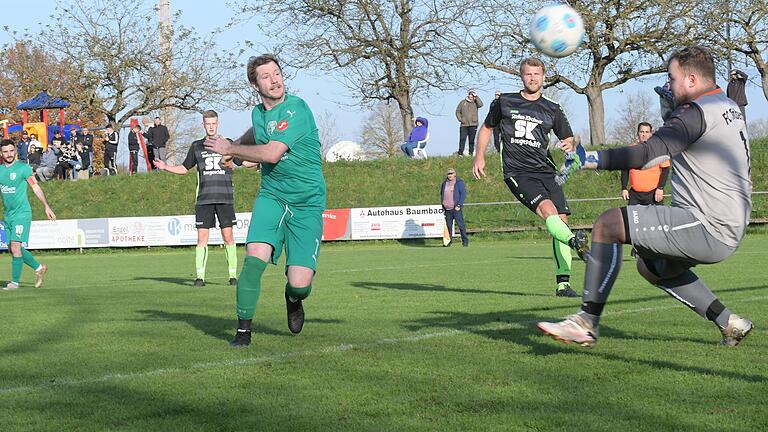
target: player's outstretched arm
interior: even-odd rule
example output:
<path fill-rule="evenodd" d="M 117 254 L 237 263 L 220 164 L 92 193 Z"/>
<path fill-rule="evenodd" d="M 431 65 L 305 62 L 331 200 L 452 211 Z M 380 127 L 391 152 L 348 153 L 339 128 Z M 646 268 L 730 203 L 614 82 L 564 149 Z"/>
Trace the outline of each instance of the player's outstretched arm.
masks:
<path fill-rule="evenodd" d="M 160 160 L 155 160 L 155 165 L 157 169 L 169 172 L 175 174 L 179 175 L 183 175 L 187 173 L 188 169 L 182 165 L 172 166 L 167 165 L 164 161 Z"/>
<path fill-rule="evenodd" d="M 492 129 L 482 123 L 478 134 L 475 157 L 473 165 L 473 175 L 476 179 L 480 179 L 485 176 L 484 167 L 485 169 L 485 153 L 489 144 L 492 133 Z"/>
<path fill-rule="evenodd" d="M 33 183 L 31 187 L 34 193 L 44 206 L 45 211 L 46 215 L 49 220 L 56 220 L 56 215 L 50 207 L 45 196 L 43 191 L 37 183 Z"/>

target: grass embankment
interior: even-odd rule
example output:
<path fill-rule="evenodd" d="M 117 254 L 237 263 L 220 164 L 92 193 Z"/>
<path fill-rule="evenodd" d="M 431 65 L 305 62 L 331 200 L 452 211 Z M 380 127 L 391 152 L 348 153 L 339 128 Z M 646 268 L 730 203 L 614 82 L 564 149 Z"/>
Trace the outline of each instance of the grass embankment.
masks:
<path fill-rule="evenodd" d="M 455 167 L 467 184 L 469 205 L 464 209 L 469 229 L 489 229 L 539 225 L 538 219 L 520 204 L 488 205 L 471 205 L 475 203 L 515 201 L 502 181 L 498 156 L 494 153 L 487 156 L 487 178 L 478 181 L 471 178 L 472 157 L 432 157 L 426 160 L 409 160 L 402 158 L 361 162 L 340 162 L 325 164 L 324 170 L 328 188 L 328 208 L 365 207 L 404 205 L 435 204 L 439 203 L 439 186 L 447 167 Z M 194 213 L 194 198 L 196 187 L 196 175 L 192 172 L 183 177 L 165 173 L 100 178 L 78 182 L 48 182 L 43 184 L 43 188 L 59 218 L 83 218 L 190 214 Z M 565 186 L 566 195 L 570 201 L 572 211 L 571 222 L 577 225 L 590 224 L 606 208 L 623 205 L 624 201 L 620 199 L 619 172 L 583 172 L 573 176 Z M 236 211 L 250 211 L 260 183 L 260 174 L 253 170 L 240 169 L 235 172 Z M 768 139 L 752 141 L 752 177 L 755 190 L 768 190 Z M 754 196 L 753 219 L 768 219 L 768 196 Z M 35 220 L 44 218 L 41 206 L 30 194 Z M 598 198 L 616 197 L 611 201 L 578 202 L 577 199 Z"/>

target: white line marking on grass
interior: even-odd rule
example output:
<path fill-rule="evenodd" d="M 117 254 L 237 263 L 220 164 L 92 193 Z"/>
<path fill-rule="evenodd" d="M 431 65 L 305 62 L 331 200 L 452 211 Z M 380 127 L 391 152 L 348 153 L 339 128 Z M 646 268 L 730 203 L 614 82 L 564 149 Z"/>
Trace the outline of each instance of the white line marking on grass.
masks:
<path fill-rule="evenodd" d="M 357 344 L 342 344 L 323 347 L 313 350 L 277 353 L 237 360 L 229 360 L 213 362 L 195 363 L 187 367 L 167 368 L 139 372 L 106 374 L 99 377 L 84 379 L 54 379 L 49 382 L 25 386 L 16 387 L 0 388 L 0 395 L 29 393 L 49 389 L 65 387 L 71 387 L 137 378 L 153 377 L 176 373 L 223 368 L 234 366 L 243 366 L 260 364 L 276 360 L 315 356 L 321 354 L 330 354 L 344 352 L 357 348 L 375 347 L 385 345 L 392 345 L 471 333 L 479 330 L 492 331 L 526 327 L 530 324 L 537 323 L 538 319 L 481 326 L 475 326 L 464 329 L 455 329 L 415 335 L 398 338 L 385 338 L 369 343 Z M 678 308 L 679 304 L 675 303 L 668 306 L 663 306 L 611 311 L 607 311 L 604 315 L 618 315 Z M 762 296 L 738 300 L 730 300 L 729 303 L 749 302 L 767 300 L 768 296 Z"/>

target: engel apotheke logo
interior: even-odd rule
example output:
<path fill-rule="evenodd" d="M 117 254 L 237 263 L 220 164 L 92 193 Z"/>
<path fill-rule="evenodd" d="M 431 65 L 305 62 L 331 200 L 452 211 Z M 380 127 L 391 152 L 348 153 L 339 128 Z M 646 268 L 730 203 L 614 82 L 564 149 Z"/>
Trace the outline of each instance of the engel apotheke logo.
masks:
<path fill-rule="evenodd" d="M 170 219 L 167 225 L 168 232 L 172 235 L 176 236 L 180 234 L 182 230 L 182 225 L 181 221 L 177 218 L 173 218 L 171 219 Z"/>

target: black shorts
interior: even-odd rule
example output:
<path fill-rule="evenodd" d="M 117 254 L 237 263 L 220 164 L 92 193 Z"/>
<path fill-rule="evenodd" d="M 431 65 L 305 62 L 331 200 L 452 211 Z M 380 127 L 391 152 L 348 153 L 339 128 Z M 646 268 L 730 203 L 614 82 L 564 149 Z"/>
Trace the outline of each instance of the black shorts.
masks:
<path fill-rule="evenodd" d="M 629 193 L 629 205 L 663 205 L 663 203 L 655 201 L 655 190 L 650 191 L 646 192 L 638 192 L 630 188 Z"/>
<path fill-rule="evenodd" d="M 216 227 L 216 219 L 218 219 L 219 224 L 219 228 L 223 228 L 232 227 L 236 222 L 236 218 L 233 204 L 205 204 L 203 205 L 196 205 L 195 209 L 196 217 L 196 228 L 205 228 L 207 229 Z"/>
<path fill-rule="evenodd" d="M 570 215 L 570 211 L 561 186 L 556 183 L 554 174 L 523 174 L 506 178 L 505 182 L 514 196 L 523 204 L 533 212 L 535 213 L 538 206 L 541 202 L 548 199 L 552 201 L 560 214 Z"/>

